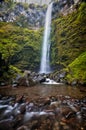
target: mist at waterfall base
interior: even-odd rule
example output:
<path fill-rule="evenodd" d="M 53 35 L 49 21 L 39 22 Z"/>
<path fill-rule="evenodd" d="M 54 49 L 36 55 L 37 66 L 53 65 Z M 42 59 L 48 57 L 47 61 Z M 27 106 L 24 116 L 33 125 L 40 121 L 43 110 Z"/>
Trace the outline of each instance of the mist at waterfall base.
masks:
<path fill-rule="evenodd" d="M 44 35 L 42 48 L 42 52 L 41 56 L 42 54 L 41 59 L 40 69 L 39 73 L 45 73 L 46 74 L 51 72 L 50 61 L 50 39 L 49 41 L 50 37 L 51 24 L 52 12 L 52 3 L 49 5 L 48 6 L 46 14 L 45 22 L 44 31 Z"/>

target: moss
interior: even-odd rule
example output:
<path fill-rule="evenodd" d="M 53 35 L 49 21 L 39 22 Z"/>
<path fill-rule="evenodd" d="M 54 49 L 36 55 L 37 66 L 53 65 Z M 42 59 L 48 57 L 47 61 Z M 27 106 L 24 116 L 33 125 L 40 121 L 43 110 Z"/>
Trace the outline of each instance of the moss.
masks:
<path fill-rule="evenodd" d="M 10 77 L 13 76 L 11 77 L 16 78 L 17 74 L 21 75 L 22 77 L 23 74 L 21 70 L 16 67 L 12 65 L 10 65 L 9 68 L 9 72 L 8 72 Z"/>
<path fill-rule="evenodd" d="M 16 66 L 21 69 L 30 69 L 32 70 L 39 66 L 40 60 L 40 51 L 42 40 L 43 29 L 35 30 L 33 30 L 26 28 L 19 27 L 10 23 L 6 23 L 2 22 L 0 24 L 0 51 L 2 54 L 2 55 L 5 60 L 5 61 L 9 59 L 10 59 L 9 64 L 15 65 Z M 22 63 L 26 62 L 25 63 L 25 64 Z M 11 49 L 6 49 L 9 48 Z"/>
<path fill-rule="evenodd" d="M 86 83 L 86 52 L 83 53 L 78 57 L 70 64 L 69 64 L 67 69 L 66 70 L 68 73 L 66 78 L 68 78 L 66 79 L 70 81 L 70 82 L 74 80 L 75 79 L 79 81 L 79 82 L 83 82 Z"/>
<path fill-rule="evenodd" d="M 86 2 L 83 2 L 79 8 L 78 13 L 77 22 L 76 20 L 77 24 L 79 22 L 83 22 L 81 21 L 86 20 Z"/>
<path fill-rule="evenodd" d="M 86 28 L 85 24 L 86 20 L 85 14 L 86 16 L 86 3 L 82 2 L 80 6 L 76 11 L 72 13 L 67 15 L 68 16 L 61 16 L 58 18 L 54 20 L 53 19 L 52 28 L 52 37 L 51 41 L 53 41 L 52 43 L 52 47 L 53 47 L 51 51 L 52 55 L 51 56 L 52 61 L 51 63 L 52 65 L 56 65 L 57 67 L 57 62 L 60 62 L 66 65 L 66 66 L 71 63 L 74 59 L 78 57 L 82 52 L 86 50 Z"/>

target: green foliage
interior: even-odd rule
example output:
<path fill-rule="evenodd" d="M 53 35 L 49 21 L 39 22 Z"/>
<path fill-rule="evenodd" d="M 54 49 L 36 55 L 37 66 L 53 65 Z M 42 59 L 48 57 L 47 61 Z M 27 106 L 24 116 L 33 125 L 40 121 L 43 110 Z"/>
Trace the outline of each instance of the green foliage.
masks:
<path fill-rule="evenodd" d="M 5 60 L 8 65 L 10 61 L 12 56 L 15 54 L 18 49 L 18 45 L 16 43 L 12 43 L 14 44 L 7 42 L 9 43 L 5 43 L 5 45 L 1 43 L 0 46 L 0 53 L 2 53 L 3 60 L 4 58 Z"/>
<path fill-rule="evenodd" d="M 19 69 L 16 67 L 12 65 L 10 65 L 9 68 L 9 73 L 10 77 L 13 76 L 11 77 L 16 78 L 17 74 L 21 75 L 22 77 L 23 74 L 20 69 Z"/>
<path fill-rule="evenodd" d="M 81 82 L 85 82 L 86 84 L 86 52 L 83 53 L 70 64 L 69 64 L 67 69 L 68 73 L 67 77 L 66 78 L 70 81 L 75 80 L 73 79 L 77 79 L 79 82 L 83 83 Z"/>
<path fill-rule="evenodd" d="M 39 66 L 40 58 L 40 51 L 42 40 L 42 35 L 43 31 L 42 29 L 38 30 L 32 30 L 27 28 L 23 28 L 15 25 L 15 27 L 13 24 L 9 23 L 0 22 L 0 52 L 2 53 L 3 59 L 5 59 L 6 62 L 10 62 L 8 63 L 14 65 L 17 67 L 21 69 L 32 69 L 32 70 Z"/>
<path fill-rule="evenodd" d="M 77 22 L 78 23 L 79 22 L 83 22 L 83 19 L 85 22 L 86 18 L 86 2 L 83 2 L 80 7 L 78 11 L 78 15 L 76 23 Z"/>
<path fill-rule="evenodd" d="M 82 52 L 86 50 L 86 3 L 82 2 L 79 8 L 79 9 L 72 13 L 67 15 L 68 16 L 61 16 L 58 18 L 54 20 L 53 19 L 52 28 L 52 37 L 51 41 L 52 45 L 51 56 L 52 61 L 51 63 L 52 65 L 56 65 L 58 68 L 57 63 L 64 64 L 64 66 L 66 66 L 76 59 Z"/>

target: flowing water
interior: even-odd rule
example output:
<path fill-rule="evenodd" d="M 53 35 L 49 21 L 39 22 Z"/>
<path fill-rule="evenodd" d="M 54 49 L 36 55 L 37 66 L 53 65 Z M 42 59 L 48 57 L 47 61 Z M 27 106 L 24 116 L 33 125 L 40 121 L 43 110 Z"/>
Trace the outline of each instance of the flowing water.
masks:
<path fill-rule="evenodd" d="M 19 130 L 23 129 L 30 130 L 85 130 L 86 126 L 86 92 L 85 94 L 86 90 L 84 87 L 85 92 L 80 91 L 80 88 L 76 87 L 66 86 L 62 84 L 48 85 L 40 85 L 42 84 L 32 87 L 20 87 L 15 89 L 11 87 L 1 88 L 0 89 L 0 99 L 0 130 L 8 130 L 6 129 L 13 130 Z M 1 96 L 4 95 L 6 96 Z"/>
<path fill-rule="evenodd" d="M 51 20 L 52 14 L 51 16 L 52 12 L 52 2 L 48 7 L 46 14 L 45 23 L 44 37 L 43 41 L 42 52 L 41 62 L 40 69 L 40 73 L 49 73 L 51 71 L 50 66 L 50 57 L 49 59 L 50 53 L 50 41 L 49 41 L 51 26 Z"/>

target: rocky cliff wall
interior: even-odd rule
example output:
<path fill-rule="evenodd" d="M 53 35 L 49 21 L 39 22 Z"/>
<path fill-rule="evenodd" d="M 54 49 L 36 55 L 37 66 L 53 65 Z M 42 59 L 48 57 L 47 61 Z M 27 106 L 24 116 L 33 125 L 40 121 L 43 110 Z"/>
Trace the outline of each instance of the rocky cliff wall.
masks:
<path fill-rule="evenodd" d="M 8 4 L 9 3 L 4 3 L 1 5 L 0 12 L 0 21 L 7 22 L 15 23 L 20 26 L 25 27 L 31 27 L 38 28 L 44 26 L 44 22 L 46 10 L 46 9 L 45 5 L 44 7 L 39 5 L 37 6 L 34 4 L 29 4 L 29 5 L 25 3 L 14 3 L 10 4 L 10 8 Z"/>
<path fill-rule="evenodd" d="M 0 5 L 0 21 L 9 22 L 15 22 L 19 25 L 22 26 L 22 23 L 24 26 L 24 22 L 26 26 L 27 25 L 31 27 L 40 27 L 44 26 L 44 21 L 47 7 L 45 6 L 40 6 L 45 3 L 47 4 L 51 1 L 53 1 L 53 7 L 52 18 L 54 18 L 54 19 L 58 17 L 60 13 L 61 14 L 66 15 L 74 11 L 75 9 L 74 7 L 76 3 L 74 2 L 78 2 L 82 0 L 75 1 L 73 0 L 46 0 L 47 1 L 43 0 L 39 0 L 38 3 L 37 0 L 15 0 L 13 1 L 20 2 L 22 3 L 14 3 L 14 2 L 9 4 L 9 1 L 8 3 L 4 2 Z M 36 2 L 37 3 L 40 4 L 40 5 L 36 5 Z M 35 4 L 30 4 L 31 3 L 35 3 Z M 27 3 L 28 1 L 29 3 L 28 5 Z"/>
<path fill-rule="evenodd" d="M 51 0 L 12 0 L 15 2 L 19 2 L 28 3 L 28 4 L 32 3 L 40 5 L 49 4 L 50 1 L 51 3 Z"/>

